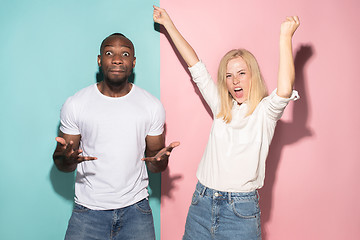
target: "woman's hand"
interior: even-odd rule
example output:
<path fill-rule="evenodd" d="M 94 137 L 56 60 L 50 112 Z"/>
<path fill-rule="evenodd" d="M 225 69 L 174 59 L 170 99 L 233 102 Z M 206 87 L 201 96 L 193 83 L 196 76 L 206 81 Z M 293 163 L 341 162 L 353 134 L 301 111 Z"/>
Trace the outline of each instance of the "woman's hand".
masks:
<path fill-rule="evenodd" d="M 153 6 L 154 9 L 153 14 L 153 18 L 154 22 L 155 22 L 162 25 L 166 27 L 168 24 L 172 24 L 172 22 L 170 18 L 165 9 L 158 7 L 154 5 Z"/>
<path fill-rule="evenodd" d="M 153 14 L 153 21 L 164 26 L 170 37 L 175 46 L 188 66 L 190 67 L 196 64 L 199 60 L 194 50 L 177 29 L 169 16 L 165 10 L 156 6 L 153 6 L 154 9 Z"/>
<path fill-rule="evenodd" d="M 286 17 L 286 20 L 281 24 L 281 28 L 280 35 L 286 37 L 292 37 L 297 28 L 299 27 L 300 23 L 298 16 L 289 16 L 291 17 Z"/>

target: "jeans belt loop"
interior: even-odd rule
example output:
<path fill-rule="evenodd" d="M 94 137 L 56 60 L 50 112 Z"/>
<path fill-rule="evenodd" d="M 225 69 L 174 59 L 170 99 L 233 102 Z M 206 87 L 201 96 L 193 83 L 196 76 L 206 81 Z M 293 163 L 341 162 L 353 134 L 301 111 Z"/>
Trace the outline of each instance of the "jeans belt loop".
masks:
<path fill-rule="evenodd" d="M 259 202 L 260 198 L 259 191 L 257 189 L 256 191 L 258 199 Z"/>
<path fill-rule="evenodd" d="M 204 195 L 206 190 L 206 186 L 203 185 L 203 188 L 200 194 L 203 198 Z"/>
<path fill-rule="evenodd" d="M 228 192 L 228 201 L 230 204 L 232 200 L 231 199 L 231 192 Z"/>

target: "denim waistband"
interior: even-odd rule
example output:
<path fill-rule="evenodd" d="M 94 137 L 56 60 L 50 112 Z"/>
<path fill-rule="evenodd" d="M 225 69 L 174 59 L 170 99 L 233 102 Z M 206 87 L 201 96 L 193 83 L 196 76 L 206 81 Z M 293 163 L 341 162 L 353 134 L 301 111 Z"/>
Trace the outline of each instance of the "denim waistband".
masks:
<path fill-rule="evenodd" d="M 197 185 L 196 186 L 196 190 L 201 194 L 199 195 L 206 196 L 220 198 L 226 198 L 230 200 L 230 199 L 235 198 L 248 198 L 257 197 L 259 200 L 259 195 L 257 190 L 256 190 L 249 192 L 228 192 L 215 190 L 207 187 L 202 184 L 198 181 Z"/>

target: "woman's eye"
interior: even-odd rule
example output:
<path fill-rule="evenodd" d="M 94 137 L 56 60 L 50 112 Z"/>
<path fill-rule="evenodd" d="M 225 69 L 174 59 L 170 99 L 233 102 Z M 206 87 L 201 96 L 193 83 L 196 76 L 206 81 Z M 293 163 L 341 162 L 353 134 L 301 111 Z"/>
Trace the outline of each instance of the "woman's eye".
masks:
<path fill-rule="evenodd" d="M 230 78 L 232 76 L 230 75 L 226 75 L 226 78 Z"/>

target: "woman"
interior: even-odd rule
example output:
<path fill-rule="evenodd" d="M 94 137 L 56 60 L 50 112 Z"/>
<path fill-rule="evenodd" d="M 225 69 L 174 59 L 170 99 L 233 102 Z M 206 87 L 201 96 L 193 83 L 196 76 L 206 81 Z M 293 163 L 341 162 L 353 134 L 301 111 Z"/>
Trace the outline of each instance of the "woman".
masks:
<path fill-rule="evenodd" d="M 295 74 L 292 52 L 292 37 L 300 23 L 297 16 L 289 17 L 281 24 L 280 39 L 280 57 L 277 87 L 268 97 L 265 83 L 263 82 L 258 64 L 254 56 L 248 51 L 244 49 L 237 49 L 229 51 L 221 60 L 218 71 L 218 82 L 217 87 L 212 79 L 205 66 L 199 59 L 194 50 L 181 35 L 164 9 L 154 6 L 153 20 L 164 26 L 177 49 L 188 66 L 193 79 L 212 111 L 214 119 L 208 143 L 198 168 L 197 173 L 198 181 L 188 213 L 183 239 L 247 239 L 261 239 L 260 214 L 257 190 L 263 186 L 265 174 L 265 162 L 276 124 L 290 100 L 296 100 L 298 96 L 297 92 L 293 89 Z"/>

